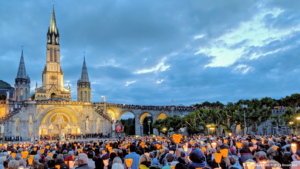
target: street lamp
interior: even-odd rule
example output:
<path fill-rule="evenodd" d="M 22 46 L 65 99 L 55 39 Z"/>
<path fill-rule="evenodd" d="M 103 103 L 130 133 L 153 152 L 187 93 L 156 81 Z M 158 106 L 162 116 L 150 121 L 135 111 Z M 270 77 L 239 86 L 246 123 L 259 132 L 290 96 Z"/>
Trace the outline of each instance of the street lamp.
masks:
<path fill-rule="evenodd" d="M 149 118 L 148 122 L 149 128 L 149 137 L 150 135 L 150 126 L 151 120 Z"/>
<path fill-rule="evenodd" d="M 298 123 L 296 120 L 296 129 L 297 131 L 296 131 L 298 135 Z M 296 117 L 297 120 L 300 120 L 300 117 Z"/>
<path fill-rule="evenodd" d="M 246 110 L 248 106 L 243 104 L 241 106 L 244 110 L 244 136 L 246 136 L 246 119 L 245 110 Z"/>

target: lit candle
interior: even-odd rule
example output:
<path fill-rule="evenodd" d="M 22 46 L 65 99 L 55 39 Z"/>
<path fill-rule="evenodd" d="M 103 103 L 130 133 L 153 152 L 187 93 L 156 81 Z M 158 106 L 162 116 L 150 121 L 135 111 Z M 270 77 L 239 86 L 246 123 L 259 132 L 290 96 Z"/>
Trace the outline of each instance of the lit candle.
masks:
<path fill-rule="evenodd" d="M 213 141 L 212 146 L 215 150 L 216 146 L 216 143 L 214 142 Z"/>
<path fill-rule="evenodd" d="M 74 165 L 74 161 L 69 161 L 69 168 L 72 169 Z"/>
<path fill-rule="evenodd" d="M 295 154 L 297 149 L 297 147 L 296 143 L 292 143 L 291 146 L 291 147 L 293 154 Z"/>

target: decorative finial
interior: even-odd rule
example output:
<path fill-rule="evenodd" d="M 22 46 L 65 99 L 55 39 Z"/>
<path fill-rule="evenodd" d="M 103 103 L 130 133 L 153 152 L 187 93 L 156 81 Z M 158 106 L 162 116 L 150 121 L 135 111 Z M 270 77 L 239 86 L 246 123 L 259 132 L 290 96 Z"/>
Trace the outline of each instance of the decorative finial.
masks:
<path fill-rule="evenodd" d="M 84 58 L 85 56 L 85 52 L 83 52 L 84 54 Z"/>
<path fill-rule="evenodd" d="M 52 5 L 54 8 L 54 0 L 53 1 Z"/>
<path fill-rule="evenodd" d="M 23 51 L 23 45 L 21 46 L 22 48 Z"/>

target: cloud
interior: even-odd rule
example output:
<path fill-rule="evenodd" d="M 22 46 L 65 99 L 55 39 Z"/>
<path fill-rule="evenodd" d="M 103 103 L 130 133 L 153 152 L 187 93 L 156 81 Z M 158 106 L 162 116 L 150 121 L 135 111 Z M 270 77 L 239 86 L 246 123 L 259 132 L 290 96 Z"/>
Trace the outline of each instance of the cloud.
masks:
<path fill-rule="evenodd" d="M 145 69 L 139 70 L 133 73 L 137 74 L 150 73 L 154 72 L 155 73 L 166 71 L 170 66 L 169 65 L 165 65 L 166 57 L 165 57 L 160 61 L 162 62 L 160 62 L 154 67 L 149 69 Z"/>
<path fill-rule="evenodd" d="M 300 25 L 299 1 L 293 0 L 288 3 L 280 0 L 252 1 L 228 0 L 202 1 L 192 0 L 188 1 L 180 0 L 159 2 L 150 0 L 139 1 L 95 0 L 87 1 L 55 1 L 56 20 L 60 36 L 61 67 L 64 74 L 65 86 L 70 82 L 73 101 L 77 99 L 76 89 L 77 81 L 81 75 L 83 60 L 83 51 L 86 52 L 86 62 L 92 90 L 92 101 L 102 101 L 101 95 L 105 95 L 110 103 L 150 105 L 170 105 L 172 99 L 178 104 L 188 105 L 205 101 L 220 101 L 224 103 L 241 99 L 261 98 L 267 96 L 278 99 L 299 91 L 299 82 L 300 66 L 299 62 L 300 44 Z M 35 81 L 40 88 L 42 84 L 42 75 L 46 62 L 46 35 L 51 15 L 52 7 L 51 2 L 27 0 L 28 1 L 0 1 L 0 14 L 1 18 L 0 27 L 0 65 L 1 79 L 13 85 L 16 77 L 21 53 L 21 46 L 23 45 L 26 70 L 31 79 L 31 88 L 34 93 Z"/>
<path fill-rule="evenodd" d="M 205 35 L 202 34 L 194 36 L 194 39 L 199 39 L 205 37 L 203 36 Z"/>
<path fill-rule="evenodd" d="M 227 33 L 222 36 L 212 40 L 209 47 L 200 48 L 195 54 L 203 53 L 209 56 L 214 56 L 216 57 L 213 62 L 205 66 L 216 67 L 222 66 L 227 67 L 231 65 L 246 54 L 251 47 L 259 47 L 264 46 L 270 42 L 276 40 L 284 38 L 286 36 L 291 35 L 295 31 L 299 30 L 299 27 L 295 27 L 294 29 L 279 30 L 273 29 L 269 29 L 263 21 L 266 16 L 271 16 L 274 18 L 278 17 L 284 10 L 276 8 L 269 10 L 263 10 L 259 13 L 254 16 L 250 21 L 246 22 L 242 22 L 238 28 L 231 30 Z M 251 59 L 255 59 L 262 56 L 278 51 L 272 51 L 266 52 L 262 51 L 258 51 L 250 55 L 244 56 Z M 243 45 L 239 46 L 238 48 L 232 46 L 236 46 L 243 41 Z"/>
<path fill-rule="evenodd" d="M 158 83 L 158 84 L 163 82 L 164 80 L 162 78 L 161 80 L 157 80 L 156 83 Z"/>
<path fill-rule="evenodd" d="M 239 64 L 241 65 L 237 65 L 234 69 L 235 71 L 240 72 L 243 74 L 246 74 L 250 69 L 251 71 L 251 67 L 248 67 L 247 65 Z"/>
<path fill-rule="evenodd" d="M 119 67 L 120 65 L 119 63 L 118 65 L 114 59 L 110 59 L 106 61 L 102 61 L 97 65 L 95 65 L 96 69 L 98 67 L 108 67 L 106 66 Z"/>
<path fill-rule="evenodd" d="M 131 84 L 137 82 L 135 81 L 129 81 L 131 82 L 126 82 L 126 85 L 124 86 L 129 86 Z"/>

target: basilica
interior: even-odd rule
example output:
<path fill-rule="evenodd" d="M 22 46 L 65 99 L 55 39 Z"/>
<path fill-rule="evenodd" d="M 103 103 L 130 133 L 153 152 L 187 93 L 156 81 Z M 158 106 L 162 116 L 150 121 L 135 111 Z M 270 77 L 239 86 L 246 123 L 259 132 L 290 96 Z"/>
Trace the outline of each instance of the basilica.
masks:
<path fill-rule="evenodd" d="M 25 62 L 26 58 L 22 51 L 14 87 L 12 87 L 7 83 L 0 81 L 0 94 L 6 91 L 6 102 L 0 101 L 0 132 L 2 136 L 9 137 L 22 137 L 23 140 L 29 140 L 41 136 L 45 136 L 70 135 L 85 135 L 98 134 L 109 135 L 113 137 L 121 136 L 125 134 L 120 119 L 123 114 L 128 113 L 132 113 L 135 118 L 134 123 L 136 135 L 144 135 L 148 131 L 144 131 L 143 124 L 146 116 L 152 116 L 153 122 L 158 119 L 164 119 L 168 116 L 187 114 L 194 111 L 193 107 L 189 106 L 185 107 L 175 105 L 172 99 L 172 105 L 166 106 L 155 106 L 135 105 L 117 104 L 107 103 L 104 95 L 103 102 L 97 103 L 91 101 L 91 85 L 88 74 L 87 64 L 85 58 L 83 58 L 83 64 L 81 73 L 77 82 L 77 101 L 71 99 L 71 93 L 74 93 L 69 85 L 64 85 L 64 78 L 63 67 L 61 63 L 60 50 L 60 34 L 56 23 L 54 7 L 53 7 L 49 26 L 45 40 L 46 44 L 45 67 L 41 68 L 42 78 L 42 86 L 34 85 L 34 96 L 30 93 L 31 89 L 31 81 L 30 76 L 26 73 Z M 153 134 L 158 134 L 157 130 L 153 129 Z M 152 121 L 147 121 L 149 126 Z"/>
<path fill-rule="evenodd" d="M 64 87 L 64 74 L 61 64 L 59 31 L 56 23 L 54 7 L 53 7 L 50 21 L 50 25 L 47 32 L 46 44 L 46 56 L 45 58 L 46 64 L 42 72 L 42 86 L 35 85 L 35 97 L 31 101 L 30 86 L 31 81 L 29 76 L 26 72 L 24 55 L 22 51 L 14 87 L 15 92 L 12 97 L 8 92 L 6 102 L 0 104 L 1 129 L 0 130 L 6 136 L 22 137 L 25 140 L 29 140 L 34 137 L 47 135 L 68 134 L 79 135 L 77 134 L 98 133 L 112 133 L 111 123 L 113 119 L 102 112 L 106 112 L 105 107 L 101 106 L 96 107 L 91 101 L 91 84 L 89 80 L 85 59 L 83 59 L 83 64 L 81 76 L 77 82 L 77 101 L 71 101 L 71 89 L 69 84 L 67 88 Z"/>

